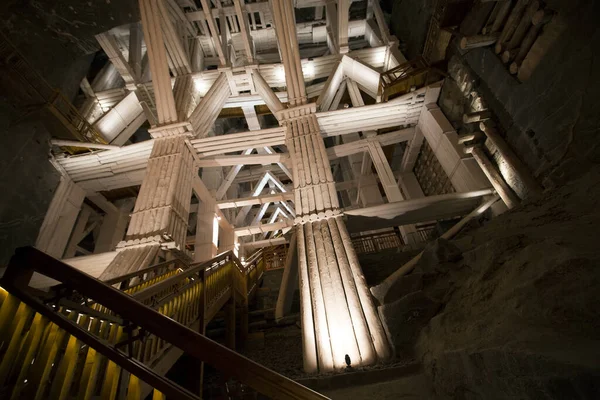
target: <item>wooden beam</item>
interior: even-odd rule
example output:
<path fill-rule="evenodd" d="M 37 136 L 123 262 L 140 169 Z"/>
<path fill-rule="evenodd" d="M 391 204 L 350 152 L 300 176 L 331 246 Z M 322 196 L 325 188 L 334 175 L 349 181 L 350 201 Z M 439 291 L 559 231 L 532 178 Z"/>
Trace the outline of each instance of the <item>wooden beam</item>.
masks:
<path fill-rule="evenodd" d="M 247 14 L 244 0 L 234 0 L 234 5 L 237 17 L 238 22 L 240 27 L 242 37 L 247 60 L 248 63 L 252 63 L 254 58 L 253 53 L 253 47 L 249 30 L 247 22 Z"/>
<path fill-rule="evenodd" d="M 217 202 L 217 206 L 221 209 L 225 209 L 236 208 L 242 207 L 250 205 L 256 205 L 282 201 L 293 201 L 293 193 L 289 192 L 282 193 L 270 194 L 227 200 L 222 200 Z"/>
<path fill-rule="evenodd" d="M 218 55 L 220 63 L 224 66 L 228 64 L 228 61 L 225 56 L 225 52 L 222 46 L 221 39 L 213 13 L 211 11 L 211 7 L 208 0 L 201 0 L 201 4 L 210 32 L 213 43 Z"/>
<path fill-rule="evenodd" d="M 199 168 L 207 167 L 228 166 L 233 166 L 241 164 L 246 165 L 265 165 L 283 162 L 287 162 L 289 155 L 286 153 L 276 153 L 278 154 L 266 155 L 239 155 L 229 156 L 227 155 L 207 157 L 200 160 L 196 163 Z"/>

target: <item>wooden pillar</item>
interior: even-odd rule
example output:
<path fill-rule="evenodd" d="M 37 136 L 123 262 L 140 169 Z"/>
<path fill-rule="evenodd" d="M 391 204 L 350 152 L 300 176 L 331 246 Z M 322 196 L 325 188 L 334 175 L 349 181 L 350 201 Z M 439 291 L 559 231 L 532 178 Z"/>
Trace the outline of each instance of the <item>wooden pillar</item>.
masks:
<path fill-rule="evenodd" d="M 207 200 L 202 200 L 198 208 L 196 230 L 194 253 L 194 262 L 208 261 L 217 255 L 217 245 L 215 244 L 216 238 L 214 237 L 215 231 L 216 217 L 215 211 L 216 203 L 217 202 L 206 199 Z"/>
<path fill-rule="evenodd" d="M 192 179 L 194 175 L 193 155 L 185 143 L 185 137 L 181 135 L 155 139 L 146 174 L 138 195 L 125 240 L 125 245 L 132 245 L 137 243 L 141 240 L 155 240 L 159 242 L 172 241 L 175 247 L 183 252 L 186 241 L 188 220 L 192 190 Z"/>
<path fill-rule="evenodd" d="M 460 48 L 464 50 L 473 49 L 473 48 L 489 46 L 493 44 L 497 41 L 500 34 L 498 33 L 494 33 L 487 35 L 482 35 L 466 36 L 461 38 L 460 43 Z"/>
<path fill-rule="evenodd" d="M 139 82 L 141 77 L 142 71 L 142 42 L 143 36 L 141 24 L 138 22 L 130 24 L 129 52 L 129 64 L 131 65 L 134 75 L 134 80 Z"/>
<path fill-rule="evenodd" d="M 491 142 L 495 146 L 499 153 L 510 168 L 515 174 L 517 178 L 525 187 L 528 192 L 532 195 L 538 195 L 542 193 L 543 189 L 537 182 L 529 170 L 513 151 L 508 144 L 500 135 L 490 122 L 486 122 L 480 123 L 480 128 Z"/>
<path fill-rule="evenodd" d="M 56 258 L 62 258 L 74 227 L 85 197 L 85 191 L 82 189 L 69 178 L 62 176 L 41 226 L 36 242 L 35 247 L 43 251 Z"/>
<path fill-rule="evenodd" d="M 190 116 L 189 121 L 193 128 L 194 136 L 202 138 L 208 136 L 210 130 L 212 129 L 213 125 L 231 93 L 226 74 L 222 72 L 196 107 Z"/>
<path fill-rule="evenodd" d="M 386 194 L 388 202 L 396 202 L 404 200 L 404 199 L 397 182 L 381 146 L 381 143 L 377 141 L 372 141 L 368 143 L 369 153 L 377 171 L 378 176 Z M 400 231 L 405 244 L 412 245 L 418 242 L 414 225 L 405 225 L 400 227 Z"/>
<path fill-rule="evenodd" d="M 150 69 L 152 73 L 152 81 L 156 102 L 157 116 L 159 125 L 168 124 L 173 123 L 177 121 L 177 115 L 173 93 L 171 86 L 171 81 L 161 23 L 161 11 L 158 0 L 139 0 L 141 18 Z"/>
<path fill-rule="evenodd" d="M 92 211 L 89 206 L 83 205 L 80 212 L 75 225 L 72 231 L 70 239 L 64 254 L 64 258 L 70 258 L 75 256 L 78 244 L 84 237 L 85 229 Z"/>
<path fill-rule="evenodd" d="M 235 295 L 235 291 L 232 285 L 232 292 L 231 297 L 228 301 L 225 307 L 226 341 L 226 346 L 235 351 L 236 345 L 236 312 Z"/>
<path fill-rule="evenodd" d="M 280 286 L 279 293 L 276 305 L 275 315 L 276 321 L 277 321 L 289 314 L 291 307 L 294 293 L 298 286 L 298 266 L 296 233 L 293 233 L 291 237 L 286 257 L 282 280 Z"/>
<path fill-rule="evenodd" d="M 473 123 L 487 120 L 491 118 L 492 116 L 492 112 L 488 110 L 481 110 L 483 111 L 479 111 L 468 113 L 463 115 L 463 122 L 466 123 Z"/>
<path fill-rule="evenodd" d="M 240 324 L 239 339 L 241 343 L 245 343 L 248 338 L 249 328 L 249 315 L 248 304 L 246 300 L 243 300 L 240 305 L 239 309 L 240 319 Z"/>
<path fill-rule="evenodd" d="M 498 193 L 506 205 L 509 209 L 513 208 L 521 202 L 518 197 L 508 185 L 496 167 L 489 159 L 481 147 L 472 147 L 471 153 L 487 177 L 494 188 Z"/>
<path fill-rule="evenodd" d="M 338 0 L 337 9 L 337 14 L 338 42 L 339 53 L 344 54 L 349 51 L 348 42 L 348 28 L 349 18 L 350 0 Z"/>

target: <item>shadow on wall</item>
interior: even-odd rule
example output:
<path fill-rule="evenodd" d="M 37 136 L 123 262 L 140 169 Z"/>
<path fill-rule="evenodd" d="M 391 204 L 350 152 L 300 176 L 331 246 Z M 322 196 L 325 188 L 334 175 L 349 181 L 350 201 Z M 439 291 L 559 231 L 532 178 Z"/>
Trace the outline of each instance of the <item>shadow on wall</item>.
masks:
<path fill-rule="evenodd" d="M 413 59 L 422 54 L 423 49 L 433 11 L 435 6 L 436 0 L 387 0 L 381 2 L 384 12 L 391 12 L 389 26 L 391 33 L 397 37 L 401 43 L 401 49 L 408 60 Z"/>
<path fill-rule="evenodd" d="M 600 214 L 597 204 L 600 197 L 600 167 L 596 167 L 586 175 L 494 219 L 482 227 L 465 232 L 456 240 L 430 246 L 413 272 L 400 280 L 394 288 L 396 292 L 387 304 L 379 307 L 379 312 L 386 324 L 398 355 L 406 357 L 415 356 L 423 365 L 439 398 L 482 399 L 514 398 L 531 399 L 600 399 L 600 388 L 597 384 L 600 374 L 600 303 L 597 294 L 600 290 L 600 254 L 597 250 L 596 227 L 600 222 Z"/>

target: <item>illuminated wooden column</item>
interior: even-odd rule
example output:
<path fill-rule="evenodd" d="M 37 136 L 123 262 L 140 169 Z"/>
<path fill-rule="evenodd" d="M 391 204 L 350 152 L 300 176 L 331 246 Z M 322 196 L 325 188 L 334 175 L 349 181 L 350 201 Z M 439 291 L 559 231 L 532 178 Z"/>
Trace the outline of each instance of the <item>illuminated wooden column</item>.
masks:
<path fill-rule="evenodd" d="M 190 116 L 189 121 L 195 136 L 202 138 L 208 136 L 210 130 L 214 124 L 225 103 L 231 94 L 231 92 L 226 73 L 221 73 L 204 97 L 203 97 Z"/>
<path fill-rule="evenodd" d="M 350 0 L 338 0 L 337 9 L 338 18 L 337 22 L 338 34 L 338 44 L 339 52 L 343 54 L 349 52 L 348 41 L 348 26 L 349 18 Z"/>
<path fill-rule="evenodd" d="M 349 357 L 353 366 L 368 365 L 390 357 L 390 348 L 381 323 L 376 312 L 353 248 L 341 217 L 336 188 L 320 129 L 316 117 L 316 104 L 306 104 L 306 92 L 299 58 L 292 1 L 272 0 L 272 5 L 276 31 L 286 75 L 286 82 L 290 107 L 277 112 L 276 116 L 282 125 L 286 126 L 286 145 L 289 151 L 293 174 L 296 234 L 298 250 L 304 361 L 304 367 L 307 372 L 339 370 L 346 367 L 345 357 Z"/>
<path fill-rule="evenodd" d="M 347 354 L 354 366 L 369 365 L 389 357 L 390 353 L 387 339 L 372 302 L 352 245 L 340 216 L 338 201 L 326 151 L 314 116 L 315 104 L 288 110 L 284 122 L 288 127 L 289 137 L 287 143 L 293 166 L 297 223 L 303 224 L 302 233 L 298 235 L 299 266 L 305 356 L 305 368 L 312 372 L 317 368 L 322 371 L 344 368 Z M 315 343 L 313 349 L 311 343 L 313 335 Z M 304 256 L 300 255 L 301 250 L 305 252 Z"/>
<path fill-rule="evenodd" d="M 148 242 L 172 242 L 171 248 L 184 252 L 192 188 L 192 179 L 194 172 L 193 156 L 185 142 L 186 137 L 182 135 L 155 138 L 153 149 L 148 162 L 147 172 L 139 192 L 125 240 L 123 246 L 142 244 Z"/>
<path fill-rule="evenodd" d="M 129 199 L 116 206 L 105 215 L 104 220 L 102 223 L 98 237 L 95 244 L 94 253 L 99 253 L 113 251 L 120 241 L 124 238 L 129 220 L 129 214 L 132 208 L 132 203 Z"/>
<path fill-rule="evenodd" d="M 218 235 L 219 239 L 218 248 L 218 254 L 227 251 L 234 250 L 236 245 L 236 241 L 235 232 L 233 226 L 228 223 L 225 224 L 221 223 L 223 221 L 217 217 L 219 224 L 219 231 Z"/>
<path fill-rule="evenodd" d="M 56 190 L 41 227 L 36 242 L 35 247 L 56 258 L 61 258 L 67 247 L 70 235 L 73 230 L 83 203 L 85 196 L 85 191 L 67 177 L 63 176 Z"/>
<path fill-rule="evenodd" d="M 219 233 L 219 222 L 215 213 L 216 201 L 211 199 L 207 199 L 201 202 L 198 208 L 197 218 L 196 233 L 194 247 L 194 261 L 199 262 L 208 260 L 216 256 L 218 248 L 217 246 Z"/>

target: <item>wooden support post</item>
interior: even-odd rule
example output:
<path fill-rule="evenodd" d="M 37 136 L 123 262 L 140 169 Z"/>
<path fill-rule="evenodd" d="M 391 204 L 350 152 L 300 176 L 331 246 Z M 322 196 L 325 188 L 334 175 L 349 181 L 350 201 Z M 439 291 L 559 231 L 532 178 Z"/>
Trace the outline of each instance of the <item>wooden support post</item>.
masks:
<path fill-rule="evenodd" d="M 460 43 L 460 49 L 466 50 L 479 47 L 483 47 L 488 46 L 493 44 L 497 41 L 500 34 L 498 33 L 494 33 L 486 35 L 465 36 L 461 38 Z"/>
<path fill-rule="evenodd" d="M 508 208 L 511 209 L 520 204 L 520 200 L 514 192 L 508 185 L 494 164 L 490 160 L 481 147 L 472 147 L 471 153 L 480 166 L 494 188 L 498 193 Z"/>
<path fill-rule="evenodd" d="M 537 38 L 518 69 L 518 79 L 523 82 L 529 79 L 535 69 L 567 26 L 567 25 L 563 18 L 556 16 L 551 23 L 547 24 L 542 33 Z"/>
<path fill-rule="evenodd" d="M 253 47 L 252 38 L 249 31 L 247 20 L 247 13 L 245 9 L 245 0 L 234 0 L 234 4 L 236 12 L 237 18 L 239 24 L 242 37 L 247 60 L 248 63 L 252 63 L 254 58 L 254 51 Z"/>
<path fill-rule="evenodd" d="M 288 247 L 283 275 L 276 305 L 275 316 L 276 321 L 278 321 L 290 313 L 294 293 L 298 286 L 298 265 L 296 239 L 296 233 L 293 233 Z"/>
<path fill-rule="evenodd" d="M 168 68 L 167 56 L 161 23 L 161 16 L 160 8 L 157 3 L 151 0 L 139 0 L 142 23 L 150 68 L 152 75 L 152 82 L 155 97 L 158 123 L 162 125 L 177 122 L 177 115 L 173 93 L 171 85 L 171 79 Z"/>
<path fill-rule="evenodd" d="M 240 326 L 239 339 L 241 343 L 245 343 L 248 339 L 249 327 L 249 313 L 248 304 L 247 300 L 243 300 L 239 308 L 240 316 Z"/>
<path fill-rule="evenodd" d="M 228 301 L 226 307 L 225 313 L 226 325 L 226 344 L 229 349 L 235 350 L 236 346 L 236 312 L 235 295 L 235 291 L 232 284 L 231 297 Z"/>
<path fill-rule="evenodd" d="M 490 30 L 490 33 L 499 32 L 504 22 L 510 11 L 512 4 L 512 0 L 501 0 L 501 6 L 494 21 Z"/>
<path fill-rule="evenodd" d="M 467 124 L 468 123 L 473 123 L 483 121 L 490 119 L 493 115 L 491 111 L 487 110 L 481 110 L 483 111 L 478 111 L 466 114 L 463 115 L 463 123 Z"/>
<path fill-rule="evenodd" d="M 523 40 L 529 28 L 532 24 L 532 19 L 535 14 L 538 10 L 540 6 L 539 1 L 535 0 L 529 4 L 526 11 L 523 16 L 519 22 L 515 31 L 505 47 L 506 50 L 516 49 L 520 44 Z M 500 51 L 502 51 L 502 43 L 501 45 Z"/>
<path fill-rule="evenodd" d="M 129 49 L 129 60 L 128 60 L 134 74 L 134 80 L 139 82 L 141 77 L 142 71 L 142 40 L 143 36 L 141 24 L 138 22 L 131 24 L 130 28 Z"/>
<path fill-rule="evenodd" d="M 522 16 L 529 1 L 530 0 L 517 0 L 515 5 L 512 10 L 506 22 L 496 45 L 495 50 L 496 54 L 500 54 L 503 50 L 503 46 L 502 45 L 510 39 L 515 31 L 518 23 Z"/>
<path fill-rule="evenodd" d="M 338 37 L 337 41 L 338 47 L 340 54 L 344 54 L 349 51 L 348 42 L 348 28 L 349 18 L 350 0 L 338 0 L 337 5 L 337 19 Z"/>
<path fill-rule="evenodd" d="M 486 122 L 480 123 L 480 128 L 491 142 L 495 146 L 499 153 L 507 164 L 514 172 L 517 177 L 522 183 L 531 195 L 538 195 L 542 193 L 543 189 L 537 182 L 529 170 L 513 151 L 505 140 L 500 135 L 490 122 Z"/>
<path fill-rule="evenodd" d="M 202 7 L 210 32 L 214 47 L 217 52 L 221 65 L 224 66 L 228 64 L 228 61 L 225 55 L 225 51 L 222 46 L 221 37 L 220 37 L 216 22 L 212 13 L 211 6 L 208 0 L 201 0 Z"/>

